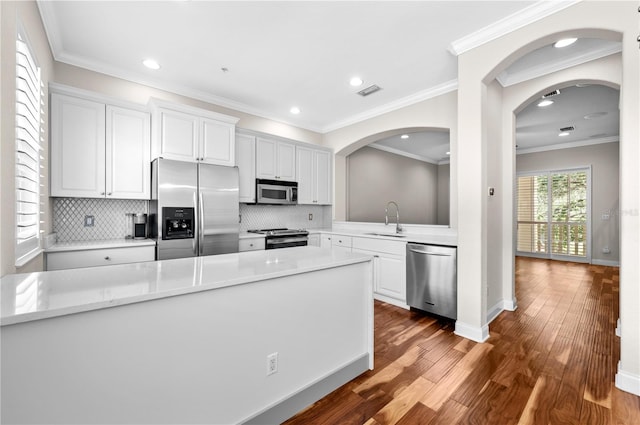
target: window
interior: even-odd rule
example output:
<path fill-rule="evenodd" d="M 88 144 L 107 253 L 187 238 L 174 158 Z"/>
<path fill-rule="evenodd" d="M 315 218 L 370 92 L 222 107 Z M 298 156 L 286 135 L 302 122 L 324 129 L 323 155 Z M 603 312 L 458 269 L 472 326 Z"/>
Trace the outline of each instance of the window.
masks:
<path fill-rule="evenodd" d="M 40 182 L 41 144 L 43 142 L 42 121 L 43 94 L 40 70 L 26 40 L 25 32 L 21 28 L 17 34 L 16 47 L 16 182 L 16 266 L 21 266 L 38 254 L 40 249 L 41 186 Z"/>
<path fill-rule="evenodd" d="M 520 255 L 530 255 L 548 258 L 565 259 L 576 261 L 590 261 L 589 225 L 590 169 L 577 169 L 546 172 L 527 175 L 519 175 L 517 181 L 517 250 Z"/>

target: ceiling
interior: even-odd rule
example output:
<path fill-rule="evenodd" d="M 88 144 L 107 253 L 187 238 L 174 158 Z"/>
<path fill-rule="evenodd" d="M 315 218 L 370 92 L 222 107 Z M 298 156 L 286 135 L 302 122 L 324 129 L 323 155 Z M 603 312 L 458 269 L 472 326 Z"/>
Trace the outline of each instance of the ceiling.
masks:
<path fill-rule="evenodd" d="M 37 1 L 55 60 L 315 131 L 323 133 L 457 89 L 457 55 L 465 51 L 571 5 L 576 1 L 377 1 L 150 1 Z M 559 51 L 550 47 L 542 48 L 518 60 L 498 77 L 500 84 L 506 86 L 620 51 L 620 43 L 586 39 Z M 396 149 L 408 145 L 418 149 L 414 154 L 436 162 L 443 161 L 442 133 L 431 134 L 433 148 L 420 147 L 427 135 L 414 135 L 412 144 L 389 140 L 378 143 Z M 381 90 L 364 98 L 356 93 L 373 84 L 380 86 Z M 159 61 L 160 70 L 149 70 L 141 62 L 149 57 Z M 360 87 L 353 87 L 348 83 L 356 75 L 365 81 Z M 555 130 L 561 108 L 556 104 L 552 125 Z M 596 106 L 602 98 L 588 100 L 598 111 L 608 106 Z M 295 115 L 289 111 L 295 105 L 301 112 Z M 527 145 L 533 136 L 527 132 Z"/>

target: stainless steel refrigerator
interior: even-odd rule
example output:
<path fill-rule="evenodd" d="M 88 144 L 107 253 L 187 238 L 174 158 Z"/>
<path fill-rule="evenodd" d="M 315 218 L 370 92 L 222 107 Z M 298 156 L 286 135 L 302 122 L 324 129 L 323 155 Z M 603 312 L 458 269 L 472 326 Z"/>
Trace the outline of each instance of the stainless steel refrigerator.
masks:
<path fill-rule="evenodd" d="M 159 158 L 152 162 L 152 194 L 149 208 L 151 235 L 157 241 L 156 256 L 158 260 L 238 252 L 239 222 L 239 179 L 237 167 L 231 167 L 171 160 Z"/>

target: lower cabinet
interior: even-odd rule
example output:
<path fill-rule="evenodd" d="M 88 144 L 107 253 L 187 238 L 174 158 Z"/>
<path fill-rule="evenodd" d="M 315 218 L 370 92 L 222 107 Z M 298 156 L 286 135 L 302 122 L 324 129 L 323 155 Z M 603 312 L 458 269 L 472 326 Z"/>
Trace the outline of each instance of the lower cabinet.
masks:
<path fill-rule="evenodd" d="M 66 269 L 111 265 L 150 261 L 155 261 L 155 246 L 142 246 L 140 247 L 112 248 L 69 251 L 53 252 L 46 253 L 46 271 Z"/>
<path fill-rule="evenodd" d="M 308 235 L 308 245 L 312 246 L 321 247 L 321 243 L 320 236 L 319 234 L 312 234 Z"/>
<path fill-rule="evenodd" d="M 242 252 L 258 250 L 265 250 L 265 237 L 259 238 L 243 238 L 239 239 L 239 252 Z"/>

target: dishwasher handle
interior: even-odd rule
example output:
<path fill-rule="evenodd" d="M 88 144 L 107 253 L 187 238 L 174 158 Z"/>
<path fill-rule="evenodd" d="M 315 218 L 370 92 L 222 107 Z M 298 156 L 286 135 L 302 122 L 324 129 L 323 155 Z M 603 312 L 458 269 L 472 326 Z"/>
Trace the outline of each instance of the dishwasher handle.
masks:
<path fill-rule="evenodd" d="M 453 254 L 440 253 L 432 252 L 424 250 L 418 250 L 413 247 L 409 247 L 410 251 L 415 253 L 433 256 L 446 257 L 451 257 L 452 255 Z"/>

